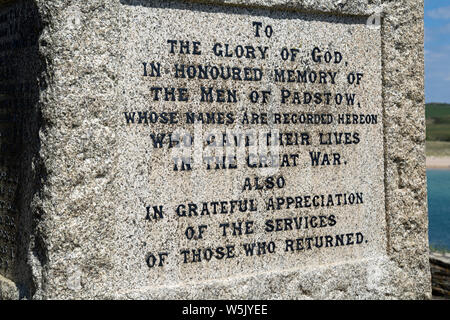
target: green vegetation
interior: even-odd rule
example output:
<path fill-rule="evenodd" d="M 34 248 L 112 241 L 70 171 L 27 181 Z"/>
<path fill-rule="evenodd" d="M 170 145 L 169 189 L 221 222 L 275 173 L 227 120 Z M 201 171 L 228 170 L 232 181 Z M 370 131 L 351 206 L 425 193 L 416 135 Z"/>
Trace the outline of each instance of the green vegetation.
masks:
<path fill-rule="evenodd" d="M 450 104 L 436 103 L 428 103 L 426 106 L 426 152 L 427 156 L 450 156 Z"/>
<path fill-rule="evenodd" d="M 438 103 L 429 103 L 427 104 L 426 105 L 426 117 L 427 119 L 432 118 L 440 118 L 444 117 L 445 118 L 450 119 L 450 104 Z"/>
<path fill-rule="evenodd" d="M 443 253 L 449 253 L 450 251 L 447 247 L 439 245 L 435 245 L 431 244 L 430 245 L 429 247 L 430 251 L 434 252 Z"/>
<path fill-rule="evenodd" d="M 450 104 L 444 104 L 430 103 L 426 105 L 426 122 L 427 128 L 426 137 L 427 141 L 446 141 L 450 142 Z"/>
<path fill-rule="evenodd" d="M 426 154 L 427 156 L 446 157 L 450 157 L 450 142 L 444 141 L 426 141 Z"/>

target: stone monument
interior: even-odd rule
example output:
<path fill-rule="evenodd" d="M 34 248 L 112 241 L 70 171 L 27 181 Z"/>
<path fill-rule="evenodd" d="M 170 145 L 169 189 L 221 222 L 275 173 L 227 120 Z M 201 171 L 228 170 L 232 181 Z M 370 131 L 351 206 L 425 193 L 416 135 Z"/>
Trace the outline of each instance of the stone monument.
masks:
<path fill-rule="evenodd" d="M 428 256 L 425 159 L 423 1 L 339 0 L 227 0 L 189 1 L 112 0 L 21 0 L 0 2 L 0 103 L 0 298 L 7 299 L 428 299 L 432 297 Z"/>

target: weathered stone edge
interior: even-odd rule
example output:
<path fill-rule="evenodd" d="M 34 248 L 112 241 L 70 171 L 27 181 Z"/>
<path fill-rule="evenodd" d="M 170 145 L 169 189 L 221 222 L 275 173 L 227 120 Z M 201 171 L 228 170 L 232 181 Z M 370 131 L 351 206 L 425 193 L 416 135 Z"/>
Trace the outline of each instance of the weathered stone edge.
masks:
<path fill-rule="evenodd" d="M 189 2 L 232 6 L 251 7 L 274 9 L 291 10 L 315 12 L 349 15 L 360 15 L 367 16 L 379 11 L 381 0 L 184 0 L 185 2 Z"/>
<path fill-rule="evenodd" d="M 231 6 L 253 7 L 292 10 L 313 11 L 331 13 L 355 15 L 369 15 L 374 13 L 375 9 L 379 7 L 382 0 L 183 0 L 186 2 L 190 2 L 212 4 L 217 4 Z M 0 0 L 0 6 L 7 5 L 18 1 L 20 0 Z"/>
<path fill-rule="evenodd" d="M 382 43 L 383 90 L 385 166 L 386 216 L 388 243 L 387 254 L 397 267 L 397 278 L 401 280 L 399 284 L 403 287 L 403 291 L 415 299 L 431 299 L 431 278 L 428 249 L 428 224 L 425 143 L 425 108 L 424 85 L 424 26 L 423 22 L 424 8 L 424 0 L 412 0 L 390 1 L 383 0 Z"/>
<path fill-rule="evenodd" d="M 0 275 L 0 300 L 15 300 L 19 299 L 19 290 L 14 282 Z"/>

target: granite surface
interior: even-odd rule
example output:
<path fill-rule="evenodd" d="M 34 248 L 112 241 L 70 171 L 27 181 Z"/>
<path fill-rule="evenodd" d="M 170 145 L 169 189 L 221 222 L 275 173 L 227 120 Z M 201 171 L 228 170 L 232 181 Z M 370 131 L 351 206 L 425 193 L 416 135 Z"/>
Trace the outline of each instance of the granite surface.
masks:
<path fill-rule="evenodd" d="M 5 161 L 5 171 L 17 175 L 18 189 L 5 200 L 17 205 L 17 212 L 1 211 L 2 222 L 15 218 L 16 227 L 0 225 L 0 231 L 8 235 L 0 244 L 14 251 L 11 259 L 2 251 L 2 260 L 12 261 L 0 273 L 0 298 L 61 299 L 431 299 L 431 286 L 428 253 L 425 160 L 425 126 L 423 76 L 423 1 L 318 1 L 251 0 L 179 1 L 101 0 L 81 1 L 31 0 L 1 7 L 6 21 L 17 19 L 30 31 L 6 36 L 22 38 L 29 33 L 28 49 L 3 47 L 2 58 L 25 62 L 24 54 L 31 52 L 27 111 L 19 111 L 20 100 L 4 112 L 21 116 L 20 171 L 13 160 Z M 250 142 L 236 145 L 238 134 L 254 137 Z M 282 146 L 277 138 L 265 145 L 268 138 L 282 134 Z M 26 72 L 20 68 L 13 77 L 22 78 Z M 217 165 L 225 154 L 231 162 Z M 161 149 L 156 141 L 165 134 Z M 219 143 L 226 132 L 225 148 Z M 186 113 L 198 120 L 193 124 Z M 192 159 L 183 165 L 180 158 Z"/>

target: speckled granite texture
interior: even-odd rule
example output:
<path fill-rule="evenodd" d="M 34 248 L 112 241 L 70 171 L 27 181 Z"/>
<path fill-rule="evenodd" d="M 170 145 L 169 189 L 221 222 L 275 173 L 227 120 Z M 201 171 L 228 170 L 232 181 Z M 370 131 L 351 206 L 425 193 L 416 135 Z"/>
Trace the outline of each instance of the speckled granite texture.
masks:
<path fill-rule="evenodd" d="M 18 187 L 11 199 L 17 207 L 17 213 L 0 212 L 15 217 L 15 223 L 0 228 L 15 241 L 1 240 L 2 258 L 10 264 L 0 271 L 0 299 L 431 299 L 431 283 L 428 253 L 425 148 L 423 0 L 382 1 L 358 0 L 220 0 L 198 1 L 99 0 L 80 1 L 26 0 L 1 5 L 0 12 L 15 12 L 29 36 L 26 49 L 17 49 L 13 60 L 6 46 L 1 57 L 18 65 L 29 54 L 29 68 L 17 67 L 12 80 L 26 77 L 30 86 L 26 109 L 15 109 L 21 121 L 18 160 L 7 160 L 5 168 L 17 173 Z M 245 167 L 245 160 L 239 169 L 215 170 L 197 166 L 196 157 L 210 155 L 199 139 L 214 131 L 219 137 L 225 130 L 308 133 L 311 144 L 286 145 L 275 151 L 297 156 L 295 164 L 272 171 Z M 193 171 L 173 171 L 173 156 L 182 156 L 183 148 L 156 148 L 150 135 L 170 132 L 192 134 L 194 167 Z M 334 117 L 330 124 L 237 124 L 245 112 L 257 114 L 320 114 Z M 175 113 L 180 121 L 170 124 L 159 121 L 149 124 L 127 123 L 125 114 L 145 111 Z M 181 121 L 187 112 L 221 112 L 236 120 L 231 124 L 188 124 Z M 188 74 L 200 66 L 234 66 L 242 72 L 232 80 Z M 277 189 L 249 190 L 244 183 L 253 183 L 256 177 L 283 177 L 286 184 Z M 320 133 L 348 132 L 347 144 L 320 144 Z M 275 243 L 264 255 L 246 256 L 243 245 L 258 242 Z M 372 115 L 372 123 L 337 123 L 340 114 Z M 310 151 L 330 152 L 331 163 L 323 166 L 310 164 Z M 188 217 L 179 215 L 181 209 L 207 206 L 211 215 Z M 253 103 L 249 94 L 255 90 L 271 91 L 267 103 Z M 295 218 L 314 219 L 317 227 L 295 229 Z M 287 242 L 302 238 L 303 251 L 289 252 Z M 192 255 L 193 248 L 212 249 L 197 263 Z M 237 213 L 238 200 L 255 200 L 256 210 L 247 202 L 247 209 Z M 242 223 L 243 234 L 235 234 L 223 224 Z M 305 92 L 321 94 L 321 101 L 305 103 Z M 315 61 L 311 53 L 316 46 L 329 62 Z M 210 96 L 198 94 L 209 88 L 221 89 L 208 104 Z M 325 246 L 326 236 L 342 235 L 346 237 L 339 247 L 337 238 Z M 269 200 L 285 198 L 277 210 L 268 208 Z M 175 76 L 174 66 L 186 65 L 185 76 Z M 333 205 L 314 204 L 317 199 L 333 197 Z M 190 40 L 189 55 L 180 48 L 180 40 Z M 361 84 L 349 83 L 349 74 L 360 74 Z M 297 77 L 296 70 L 309 72 L 306 82 Z M 315 247 L 309 251 L 306 236 L 314 239 Z M 337 194 L 345 194 L 346 203 L 338 205 Z M 186 88 L 170 95 L 163 88 Z M 254 22 L 261 23 L 260 36 L 256 38 Z M 274 69 L 287 72 L 283 82 Z M 355 103 L 348 102 L 347 94 L 355 94 Z M 159 206 L 164 206 L 162 219 L 157 215 Z M 294 201 L 291 208 L 285 207 L 289 197 Z M 307 207 L 309 194 L 313 205 Z M 328 94 L 333 102 L 324 102 Z M 343 104 L 336 93 L 343 94 Z"/>

